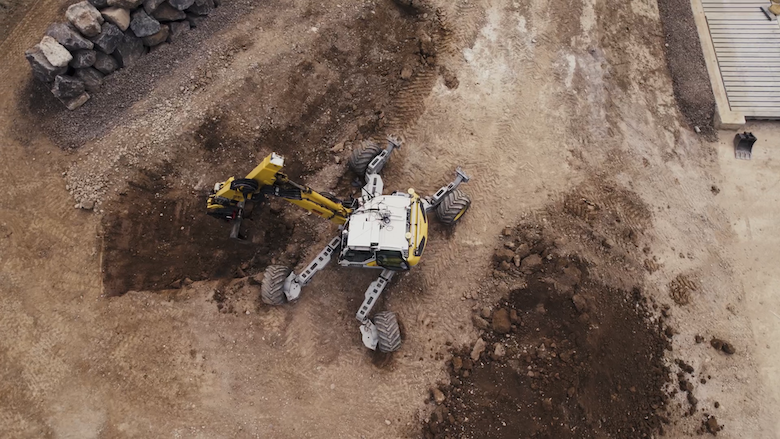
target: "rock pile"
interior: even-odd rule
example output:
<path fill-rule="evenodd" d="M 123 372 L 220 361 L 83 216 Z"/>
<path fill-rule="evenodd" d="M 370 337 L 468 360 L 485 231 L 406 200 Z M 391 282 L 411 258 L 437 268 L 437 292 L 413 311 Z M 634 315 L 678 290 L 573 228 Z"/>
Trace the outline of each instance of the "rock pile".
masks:
<path fill-rule="evenodd" d="M 69 6 L 65 15 L 67 22 L 51 24 L 41 42 L 24 52 L 35 78 L 50 85 L 52 93 L 71 111 L 84 104 L 90 97 L 89 93 L 98 92 L 105 77 L 118 69 L 132 65 L 150 49 L 164 43 L 178 40 L 219 4 L 219 0 L 86 0 Z"/>

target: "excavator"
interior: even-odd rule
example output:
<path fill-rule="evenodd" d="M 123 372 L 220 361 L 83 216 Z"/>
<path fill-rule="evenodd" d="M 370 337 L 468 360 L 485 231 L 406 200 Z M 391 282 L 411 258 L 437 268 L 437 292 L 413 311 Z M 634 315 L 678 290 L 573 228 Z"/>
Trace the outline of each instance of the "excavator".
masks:
<path fill-rule="evenodd" d="M 396 272 L 408 270 L 419 263 L 428 239 L 428 213 L 434 210 L 439 221 L 447 225 L 455 225 L 470 207 L 471 201 L 467 194 L 459 189 L 460 184 L 470 181 L 468 175 L 458 167 L 453 181 L 442 187 L 432 196 L 420 196 L 414 189 L 383 195 L 384 185 L 380 173 L 388 161 L 392 152 L 401 146 L 401 142 L 393 136 L 388 136 L 385 148 L 374 142 L 365 142 L 353 151 L 349 159 L 349 167 L 365 180 L 359 197 L 350 196 L 350 200 L 341 200 L 330 194 L 319 193 L 306 186 L 293 182 L 282 172 L 284 157 L 272 152 L 244 178 L 232 178 L 216 184 L 207 201 L 207 214 L 232 223 L 230 237 L 241 239 L 240 229 L 245 210 L 249 203 L 262 203 L 269 197 L 281 198 L 338 225 L 340 231 L 305 268 L 297 273 L 287 266 L 273 265 L 267 267 L 261 285 L 261 300 L 268 305 L 279 305 L 299 299 L 302 288 L 335 257 L 341 266 L 381 269 L 378 278 L 369 285 L 356 315 L 364 345 L 370 349 L 388 353 L 400 349 L 401 337 L 397 315 L 390 311 L 379 311 L 369 317 L 378 299 Z"/>

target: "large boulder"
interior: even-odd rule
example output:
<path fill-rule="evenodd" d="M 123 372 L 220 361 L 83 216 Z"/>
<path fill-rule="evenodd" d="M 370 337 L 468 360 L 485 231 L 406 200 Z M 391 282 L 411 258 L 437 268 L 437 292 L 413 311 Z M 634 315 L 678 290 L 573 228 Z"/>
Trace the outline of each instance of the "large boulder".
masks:
<path fill-rule="evenodd" d="M 143 0 L 108 0 L 108 5 L 111 6 L 118 7 L 130 10 L 134 9 L 140 6 L 143 2 Z"/>
<path fill-rule="evenodd" d="M 180 10 L 184 10 L 188 8 L 194 4 L 195 0 L 168 0 L 169 3 L 175 8 Z"/>
<path fill-rule="evenodd" d="M 209 15 L 215 7 L 213 0 L 195 0 L 193 4 L 187 10 L 187 12 L 193 14 L 202 16 Z"/>
<path fill-rule="evenodd" d="M 130 30 L 124 33 L 122 41 L 117 46 L 113 54 L 122 68 L 132 65 L 146 53 L 146 48 L 143 44 L 141 39 L 135 36 Z"/>
<path fill-rule="evenodd" d="M 186 17 L 186 13 L 173 7 L 166 2 L 160 5 L 156 10 L 152 12 L 151 16 L 157 20 L 161 22 L 184 20 Z"/>
<path fill-rule="evenodd" d="M 102 85 L 104 75 L 97 70 L 90 67 L 80 69 L 76 69 L 74 75 L 77 79 L 81 80 L 84 84 L 86 91 L 91 92 L 95 92 L 99 90 Z"/>
<path fill-rule="evenodd" d="M 145 0 L 143 4 L 144 9 L 148 14 L 152 14 L 158 7 L 164 3 L 166 3 L 166 0 Z"/>
<path fill-rule="evenodd" d="M 188 21 L 184 20 L 184 21 L 173 22 L 169 23 L 170 31 L 169 38 L 168 36 L 170 42 L 175 42 L 182 38 L 184 34 L 190 30 L 190 25 Z"/>
<path fill-rule="evenodd" d="M 93 67 L 105 75 L 110 74 L 119 68 L 119 64 L 117 60 L 113 57 L 102 52 L 96 52 L 96 59 L 95 63 Z"/>
<path fill-rule="evenodd" d="M 118 27 L 110 23 L 104 23 L 102 26 L 102 31 L 97 37 L 91 38 L 97 49 L 107 54 L 111 54 L 115 49 L 117 45 L 122 39 L 124 34 Z"/>
<path fill-rule="evenodd" d="M 123 8 L 115 7 L 110 7 L 100 11 L 105 20 L 117 26 L 123 32 L 127 30 L 130 24 L 130 14 L 128 10 Z"/>
<path fill-rule="evenodd" d="M 140 9 L 134 12 L 133 11 L 130 27 L 133 32 L 136 36 L 141 38 L 153 35 L 159 32 L 161 28 L 160 22 L 149 16 L 144 10 Z"/>
<path fill-rule="evenodd" d="M 84 104 L 89 99 L 89 95 L 85 91 L 85 84 L 80 80 L 71 76 L 58 75 L 55 80 L 51 92 L 70 110 L 74 110 Z"/>
<path fill-rule="evenodd" d="M 143 44 L 150 47 L 156 46 L 166 41 L 168 38 L 170 30 L 168 24 L 162 24 L 160 31 L 153 35 L 142 38 Z"/>
<path fill-rule="evenodd" d="M 48 27 L 46 34 L 56 40 L 64 47 L 70 51 L 89 49 L 93 49 L 93 43 L 81 35 L 77 29 L 70 24 L 62 23 L 54 23 Z"/>
<path fill-rule="evenodd" d="M 72 68 L 76 69 L 80 69 L 90 67 L 95 64 L 96 58 L 96 52 L 93 50 L 79 50 L 72 53 L 73 59 L 69 64 Z"/>
<path fill-rule="evenodd" d="M 72 60 L 72 54 L 53 38 L 47 35 L 45 35 L 42 39 L 38 46 L 39 46 L 44 55 L 51 65 L 55 67 L 67 67 L 68 63 Z"/>
<path fill-rule="evenodd" d="M 30 64 L 31 65 L 34 77 L 40 81 L 49 83 L 54 81 L 57 75 L 63 74 L 67 71 L 67 67 L 56 67 L 51 64 L 46 57 L 40 47 L 40 45 L 37 45 L 25 52 L 25 56 Z"/>
<path fill-rule="evenodd" d="M 101 31 L 101 25 L 104 20 L 101 14 L 93 5 L 86 1 L 71 5 L 66 11 L 66 17 L 84 36 L 91 37 L 97 36 Z"/>

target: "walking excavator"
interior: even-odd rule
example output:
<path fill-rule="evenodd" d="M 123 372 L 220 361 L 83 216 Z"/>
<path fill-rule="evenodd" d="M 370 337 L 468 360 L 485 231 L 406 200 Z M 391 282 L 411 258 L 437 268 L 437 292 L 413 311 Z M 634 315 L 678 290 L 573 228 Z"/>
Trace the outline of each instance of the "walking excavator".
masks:
<path fill-rule="evenodd" d="M 207 201 L 207 213 L 232 223 L 231 238 L 241 238 L 240 227 L 248 203 L 262 203 L 269 197 L 279 197 L 339 225 L 339 232 L 313 260 L 299 273 L 293 272 L 288 266 L 272 265 L 267 267 L 261 285 L 261 300 L 268 305 L 280 305 L 298 299 L 302 288 L 335 257 L 341 266 L 381 269 L 379 276 L 367 289 L 357 313 L 363 344 L 370 349 L 385 352 L 397 351 L 402 343 L 397 316 L 391 311 L 381 311 L 369 316 L 379 297 L 396 272 L 408 270 L 419 263 L 428 239 L 428 213 L 434 210 L 439 221 L 447 225 L 455 225 L 472 204 L 469 197 L 459 189 L 460 184 L 470 181 L 468 175 L 457 167 L 455 179 L 431 196 L 420 196 L 414 189 L 383 195 L 384 185 L 380 173 L 388 161 L 392 152 L 401 146 L 401 141 L 389 135 L 385 147 L 373 142 L 365 142 L 350 155 L 349 167 L 365 179 L 358 199 L 351 195 L 349 200 L 341 200 L 329 194 L 321 194 L 304 185 L 293 182 L 282 172 L 284 157 L 272 152 L 244 178 L 232 177 L 223 182 L 217 183 Z"/>

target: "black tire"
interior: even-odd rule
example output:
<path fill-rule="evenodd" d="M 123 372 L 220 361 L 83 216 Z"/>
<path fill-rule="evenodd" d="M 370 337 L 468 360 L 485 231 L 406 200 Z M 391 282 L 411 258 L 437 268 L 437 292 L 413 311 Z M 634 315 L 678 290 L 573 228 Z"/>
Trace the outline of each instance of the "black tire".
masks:
<path fill-rule="evenodd" d="M 365 175 L 368 166 L 372 160 L 384 150 L 381 146 L 371 141 L 367 141 L 362 143 L 358 148 L 353 151 L 349 159 L 349 165 L 350 169 L 361 177 Z"/>
<path fill-rule="evenodd" d="M 373 322 L 377 329 L 378 333 L 378 340 L 377 349 L 381 352 L 388 353 L 396 351 L 400 348 L 402 341 L 399 325 L 395 313 L 388 311 L 384 311 L 374 314 Z"/>
<path fill-rule="evenodd" d="M 284 282 L 291 272 L 291 269 L 285 266 L 271 265 L 266 268 L 261 286 L 261 300 L 265 303 L 271 305 L 281 305 L 286 303 L 287 299 L 284 293 Z"/>
<path fill-rule="evenodd" d="M 438 217 L 441 222 L 447 225 L 453 225 L 459 221 L 468 209 L 470 207 L 471 201 L 468 195 L 457 189 L 448 194 L 436 208 L 436 212 Z"/>

